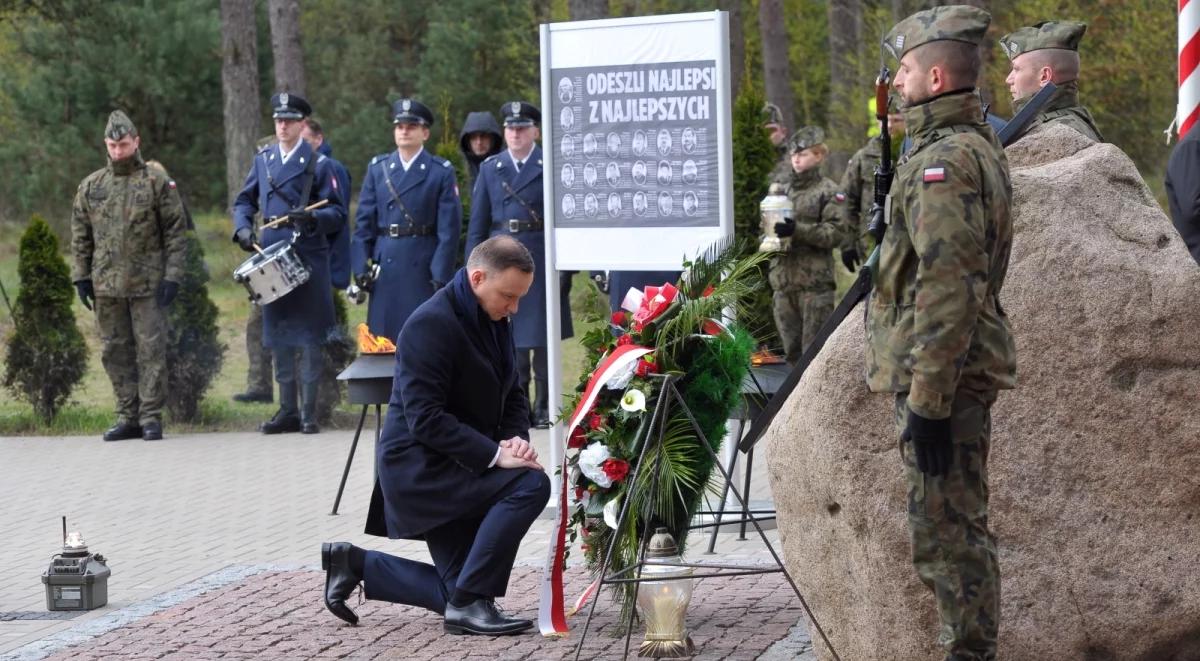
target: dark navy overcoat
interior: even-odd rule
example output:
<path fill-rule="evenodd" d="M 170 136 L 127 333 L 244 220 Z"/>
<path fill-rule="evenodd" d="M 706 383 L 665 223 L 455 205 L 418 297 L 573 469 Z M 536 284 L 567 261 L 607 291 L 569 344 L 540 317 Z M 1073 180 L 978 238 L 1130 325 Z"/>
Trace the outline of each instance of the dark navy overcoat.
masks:
<path fill-rule="evenodd" d="M 399 336 L 392 393 L 382 435 L 376 449 L 376 483 L 365 532 L 394 538 L 419 539 L 426 531 L 460 517 L 485 502 L 526 469 L 489 468 L 501 440 L 519 436 L 528 440 L 529 418 L 527 396 L 520 390 L 515 367 L 500 375 L 486 349 L 470 339 L 465 329 L 462 308 L 474 313 L 479 309 L 474 297 L 464 306 L 455 306 L 453 287 L 444 287 L 412 314 Z M 515 349 L 509 341 L 506 349 L 515 355 Z"/>
<path fill-rule="evenodd" d="M 342 222 L 337 231 L 328 235 L 328 241 L 330 245 L 330 267 L 332 287 L 339 290 L 344 290 L 349 286 L 351 277 L 350 260 L 351 232 L 348 222 Z M 326 140 L 318 149 L 318 153 L 325 156 L 329 161 L 333 170 L 341 196 L 346 200 L 347 210 L 351 195 L 352 185 L 350 174 L 343 164 L 332 156 L 332 148 Z"/>
<path fill-rule="evenodd" d="M 513 316 L 515 342 L 519 350 L 546 346 L 546 284 L 547 272 L 544 245 L 544 229 L 511 232 L 509 220 L 526 221 L 537 220 L 544 223 L 543 200 L 542 149 L 535 145 L 520 172 L 516 170 L 508 149 L 482 162 L 472 193 L 471 214 L 468 228 L 465 255 L 469 256 L 474 247 L 491 236 L 508 233 L 528 248 L 535 261 L 536 277 L 528 294 L 521 300 L 517 314 Z M 573 336 L 569 299 L 564 291 L 560 301 L 562 338 Z"/>
<path fill-rule="evenodd" d="M 312 212 L 318 221 L 317 231 L 310 235 L 302 235 L 295 239 L 294 248 L 310 270 L 310 277 L 304 284 L 263 308 L 263 344 L 268 347 L 320 345 L 325 342 L 335 325 L 330 275 L 328 234 L 335 233 L 347 220 L 344 192 L 340 189 L 329 160 L 314 153 L 310 146 L 302 140 L 284 164 L 277 144 L 268 145 L 256 154 L 243 188 L 235 199 L 233 210 L 235 231 L 242 228 L 254 229 L 254 214 L 259 211 L 265 221 L 324 199 L 328 204 Z M 286 224 L 258 233 L 259 245 L 266 247 L 280 241 L 292 241 L 293 228 Z M 308 200 L 301 200 L 305 168 L 312 158 L 318 158 Z"/>
<path fill-rule="evenodd" d="M 435 288 L 449 281 L 454 272 L 462 226 L 462 212 L 454 168 L 449 162 L 424 150 L 415 158 L 408 171 L 404 171 L 398 152 L 394 151 L 374 157 L 368 166 L 360 193 L 355 219 L 351 265 L 355 274 L 365 273 L 368 257 L 381 265 L 381 270 L 370 295 L 367 324 L 373 334 L 394 340 L 413 311 L 433 295 Z M 411 223 L 429 234 L 389 237 L 389 226 L 409 227 Z M 396 202 L 392 187 L 402 202 Z"/>

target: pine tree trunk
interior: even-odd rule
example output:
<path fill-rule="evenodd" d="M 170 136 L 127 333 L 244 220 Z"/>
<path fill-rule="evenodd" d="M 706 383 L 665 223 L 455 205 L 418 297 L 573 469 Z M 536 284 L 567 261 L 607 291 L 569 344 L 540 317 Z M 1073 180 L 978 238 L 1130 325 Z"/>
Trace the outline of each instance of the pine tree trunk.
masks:
<path fill-rule="evenodd" d="M 231 201 L 240 190 L 251 165 L 260 124 L 261 101 L 258 85 L 257 44 L 254 0 L 220 0 L 220 11 L 222 42 L 222 81 L 225 139 L 227 198 Z"/>
<path fill-rule="evenodd" d="M 745 70 L 745 40 L 742 17 L 742 0 L 720 0 L 717 4 L 720 9 L 728 12 L 729 16 L 730 77 L 731 99 L 737 97 L 740 91 L 741 80 Z"/>
<path fill-rule="evenodd" d="M 831 0 L 827 6 L 829 30 L 828 35 L 831 74 L 827 134 L 827 142 L 831 149 L 828 171 L 841 173 L 844 169 L 849 158 L 865 138 L 863 119 L 866 115 L 866 104 L 871 94 L 869 82 L 860 69 L 858 57 L 858 48 L 862 37 L 863 9 L 861 0 Z"/>
<path fill-rule="evenodd" d="M 304 63 L 300 37 L 300 10 L 298 0 L 268 0 L 268 10 L 274 66 L 275 92 L 289 91 L 306 97 L 306 84 Z"/>
<path fill-rule="evenodd" d="M 788 38 L 782 0 L 760 0 L 758 17 L 762 42 L 762 50 L 765 88 L 767 100 L 779 107 L 783 115 L 784 121 L 789 131 L 795 130 L 794 111 L 794 98 L 789 70 Z"/>
<path fill-rule="evenodd" d="M 568 0 L 568 9 L 571 20 L 585 20 L 607 18 L 609 17 L 609 4 L 608 0 Z"/>

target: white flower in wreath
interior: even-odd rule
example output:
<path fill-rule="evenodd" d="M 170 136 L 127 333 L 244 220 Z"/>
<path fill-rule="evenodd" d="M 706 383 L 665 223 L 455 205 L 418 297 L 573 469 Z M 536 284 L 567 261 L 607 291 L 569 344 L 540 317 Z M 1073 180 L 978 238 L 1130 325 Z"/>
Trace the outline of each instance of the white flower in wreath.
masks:
<path fill-rule="evenodd" d="M 619 390 L 623 390 L 628 386 L 636 374 L 637 360 L 629 362 L 627 366 L 609 378 L 605 385 L 606 389 Z"/>
<path fill-rule="evenodd" d="M 631 389 L 624 394 L 621 403 L 621 408 L 626 411 L 632 413 L 646 411 L 646 399 L 644 393 L 637 389 Z"/>
<path fill-rule="evenodd" d="M 603 509 L 603 519 L 606 525 L 611 529 L 616 530 L 618 525 L 618 517 L 620 509 L 620 497 L 614 497 L 607 502 Z"/>
<path fill-rule="evenodd" d="M 602 464 L 610 458 L 609 448 L 600 442 L 594 442 L 580 452 L 578 458 L 578 467 L 587 478 L 603 488 L 608 488 L 612 485 L 612 481 L 602 469 Z"/>

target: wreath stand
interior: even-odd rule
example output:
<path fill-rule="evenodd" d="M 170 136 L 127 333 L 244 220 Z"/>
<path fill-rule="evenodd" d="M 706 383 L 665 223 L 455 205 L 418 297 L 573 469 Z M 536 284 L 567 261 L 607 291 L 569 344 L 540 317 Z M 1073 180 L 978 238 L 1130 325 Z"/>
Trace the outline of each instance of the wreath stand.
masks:
<path fill-rule="evenodd" d="M 752 515 L 740 521 L 752 523 L 759 537 L 773 558 L 774 566 L 766 568 L 752 566 L 708 563 L 655 563 L 659 566 L 688 568 L 713 571 L 680 577 L 643 577 L 647 549 L 653 529 L 653 525 L 646 525 L 641 534 L 637 563 L 607 574 L 611 567 L 612 555 L 620 540 L 632 500 L 632 485 L 637 483 L 636 478 L 645 468 L 644 462 L 651 443 L 661 448 L 672 406 L 678 406 L 685 414 L 700 444 L 708 453 L 744 512 L 748 510 L 747 502 L 740 493 L 677 388 L 678 375 L 652 375 L 664 379 L 651 419 L 643 437 L 637 440 L 641 446 L 637 463 L 628 478 L 631 490 L 623 500 L 618 517 L 618 522 L 599 571 L 600 578 L 597 593 L 593 598 L 574 658 L 579 661 L 599 599 L 599 592 L 605 585 L 638 584 L 648 581 L 687 580 L 703 578 L 746 576 L 773 573 L 782 573 L 795 594 L 807 616 L 836 661 L 842 661 L 767 537 L 757 518 Z M 654 509 L 658 483 L 660 451 L 653 466 L 651 487 L 644 505 L 643 518 L 648 522 Z M 623 659 L 628 659 L 636 604 L 631 604 L 625 627 L 626 631 Z M 686 531 L 723 524 L 718 522 L 685 526 Z M 740 522 L 727 519 L 724 524 Z"/>

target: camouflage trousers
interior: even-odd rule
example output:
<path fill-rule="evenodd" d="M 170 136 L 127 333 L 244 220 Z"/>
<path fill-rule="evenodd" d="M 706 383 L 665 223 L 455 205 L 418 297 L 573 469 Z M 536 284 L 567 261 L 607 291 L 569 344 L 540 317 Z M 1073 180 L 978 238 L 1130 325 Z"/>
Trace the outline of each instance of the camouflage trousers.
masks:
<path fill-rule="evenodd" d="M 248 359 L 247 393 L 266 394 L 272 394 L 274 389 L 271 351 L 263 346 L 262 338 L 263 330 L 263 313 L 262 306 L 251 304 L 246 329 L 246 344 Z"/>
<path fill-rule="evenodd" d="M 979 392 L 960 389 L 956 394 L 951 413 L 954 454 L 948 476 L 928 477 L 918 469 L 911 442 L 900 445 L 907 488 L 907 507 L 913 562 L 920 579 L 935 595 L 940 622 L 938 641 L 949 658 L 965 661 L 995 661 L 1000 611 L 1000 576 L 994 537 L 988 529 L 988 499 L 987 460 L 990 447 L 991 422 L 990 409 L 996 398 L 996 391 Z M 898 433 L 903 431 L 908 412 L 905 393 L 896 393 L 895 411 Z"/>
<path fill-rule="evenodd" d="M 158 306 L 154 297 L 141 297 L 133 298 L 97 296 L 95 300 L 95 312 L 102 345 L 102 363 L 111 381 L 116 401 L 116 412 L 121 421 L 143 425 L 152 421 L 160 422 L 165 401 L 167 384 L 166 373 L 167 323 L 165 311 Z"/>
<path fill-rule="evenodd" d="M 797 361 L 822 325 L 832 312 L 834 307 L 834 291 L 828 290 L 814 292 L 801 289 L 785 289 L 775 291 L 773 295 L 773 310 L 776 324 L 787 360 L 793 364 Z"/>

